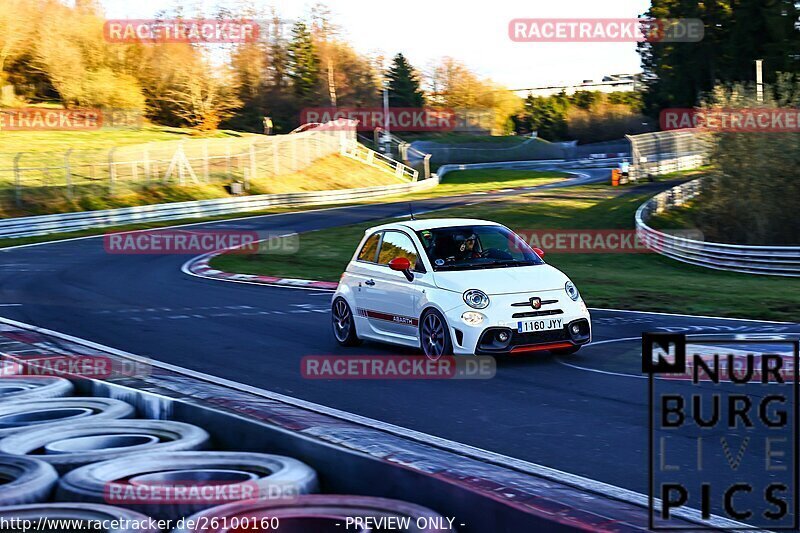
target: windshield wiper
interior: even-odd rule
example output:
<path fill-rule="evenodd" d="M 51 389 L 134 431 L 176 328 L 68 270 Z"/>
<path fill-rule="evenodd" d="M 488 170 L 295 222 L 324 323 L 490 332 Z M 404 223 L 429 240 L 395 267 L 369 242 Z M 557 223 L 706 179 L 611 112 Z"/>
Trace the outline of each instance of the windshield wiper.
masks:
<path fill-rule="evenodd" d="M 534 266 L 542 263 L 537 263 L 526 260 L 503 260 L 505 261 L 500 261 L 488 264 L 487 266 L 490 267 L 518 266 Z"/>
<path fill-rule="evenodd" d="M 479 268 L 485 265 L 477 264 L 452 264 L 450 265 L 444 265 L 438 266 L 434 269 L 438 271 L 447 270 L 457 270 L 473 268 Z"/>

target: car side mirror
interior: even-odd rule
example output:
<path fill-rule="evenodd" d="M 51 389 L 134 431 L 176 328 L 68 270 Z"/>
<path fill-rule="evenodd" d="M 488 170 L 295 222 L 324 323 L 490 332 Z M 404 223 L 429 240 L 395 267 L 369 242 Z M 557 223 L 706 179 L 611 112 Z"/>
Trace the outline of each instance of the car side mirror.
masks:
<path fill-rule="evenodd" d="M 398 257 L 391 260 L 388 265 L 392 270 L 397 271 L 403 272 L 408 280 L 408 281 L 412 281 L 414 278 L 413 274 L 411 271 L 411 264 L 408 258 L 402 257 Z"/>
<path fill-rule="evenodd" d="M 534 247 L 533 250 L 540 258 L 544 258 L 545 254 L 544 250 L 540 249 L 542 248 Z"/>

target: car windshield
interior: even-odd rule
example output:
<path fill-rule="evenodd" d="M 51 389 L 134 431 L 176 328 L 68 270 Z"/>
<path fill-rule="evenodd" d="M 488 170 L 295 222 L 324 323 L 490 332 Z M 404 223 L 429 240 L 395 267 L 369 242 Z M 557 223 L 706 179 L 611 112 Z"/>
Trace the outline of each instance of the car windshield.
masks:
<path fill-rule="evenodd" d="M 544 264 L 542 260 L 523 239 L 505 227 L 490 225 L 479 225 L 438 228 L 418 231 L 417 233 L 435 271 L 452 270 L 465 270 L 489 268 L 503 268 Z"/>

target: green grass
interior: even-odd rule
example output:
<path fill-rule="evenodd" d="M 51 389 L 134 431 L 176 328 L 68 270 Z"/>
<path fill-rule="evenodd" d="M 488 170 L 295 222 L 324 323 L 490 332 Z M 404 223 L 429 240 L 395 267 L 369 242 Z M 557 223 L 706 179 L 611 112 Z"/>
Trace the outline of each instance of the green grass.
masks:
<path fill-rule="evenodd" d="M 548 262 L 568 274 L 580 288 L 589 306 L 773 320 L 796 321 L 800 300 L 800 280 L 730 273 L 686 265 L 652 253 L 582 254 L 552 253 L 545 256 Z M 635 209 L 653 193 L 634 189 L 618 190 L 594 186 L 519 196 L 508 202 L 494 202 L 432 213 L 429 217 L 474 217 L 495 220 L 519 231 L 534 229 L 632 229 Z M 299 253 L 289 256 L 222 255 L 211 262 L 215 268 L 234 272 L 337 281 L 365 230 L 378 221 L 302 234 Z"/>
<path fill-rule="evenodd" d="M 478 192 L 488 192 L 502 189 L 538 186 L 559 181 L 567 178 L 568 174 L 559 172 L 549 171 L 509 170 L 466 170 L 447 173 L 438 186 L 427 191 L 422 191 L 403 196 L 410 199 L 419 198 L 428 198 L 441 196 L 462 195 Z"/>

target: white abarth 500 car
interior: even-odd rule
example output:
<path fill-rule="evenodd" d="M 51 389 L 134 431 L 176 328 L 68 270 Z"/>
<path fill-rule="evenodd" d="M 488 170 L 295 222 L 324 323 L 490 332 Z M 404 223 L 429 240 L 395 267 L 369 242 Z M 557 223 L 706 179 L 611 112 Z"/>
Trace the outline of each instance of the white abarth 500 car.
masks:
<path fill-rule="evenodd" d="M 333 334 L 341 345 L 354 346 L 364 338 L 420 348 L 430 357 L 454 354 L 496 354 L 543 350 L 564 354 L 573 353 L 591 340 L 590 315 L 577 289 L 567 276 L 542 260 L 543 252 L 532 248 L 521 238 L 504 226 L 488 221 L 468 219 L 430 219 L 396 222 L 368 229 L 340 281 L 332 301 Z"/>

